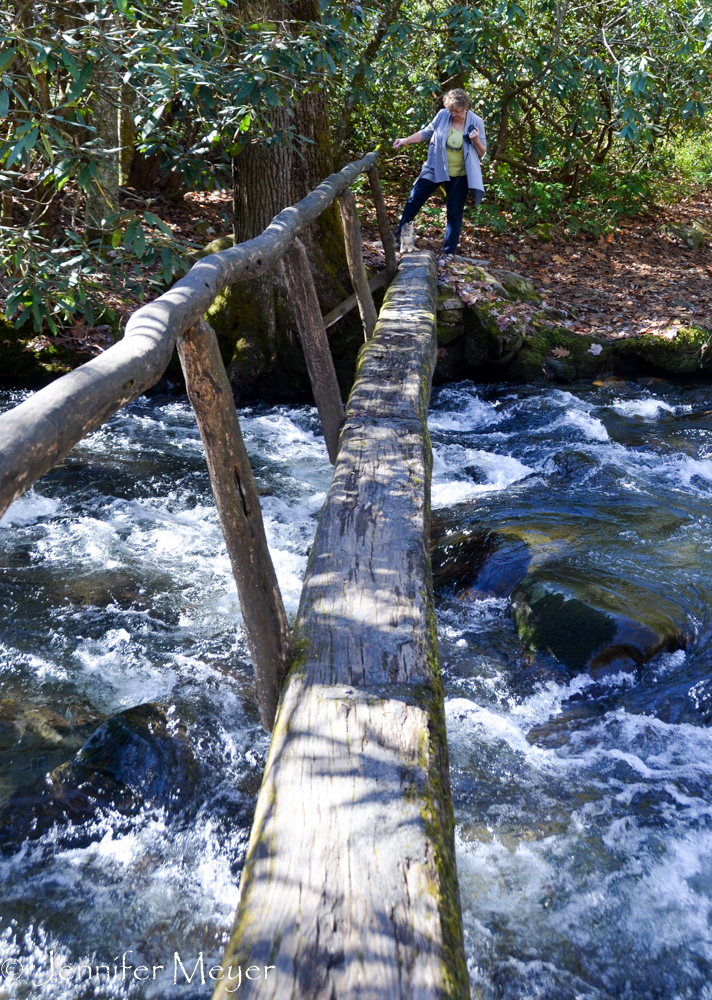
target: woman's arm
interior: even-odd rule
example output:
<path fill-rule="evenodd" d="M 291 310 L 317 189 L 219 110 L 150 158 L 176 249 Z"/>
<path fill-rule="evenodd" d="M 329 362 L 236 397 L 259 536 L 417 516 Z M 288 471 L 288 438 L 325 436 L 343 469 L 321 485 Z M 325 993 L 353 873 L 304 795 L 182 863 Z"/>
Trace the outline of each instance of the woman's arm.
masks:
<path fill-rule="evenodd" d="M 480 158 L 484 156 L 486 152 L 486 145 L 482 143 L 478 134 L 474 129 L 470 134 L 474 147 Z"/>
<path fill-rule="evenodd" d="M 487 146 L 483 120 L 475 116 L 475 127 L 470 131 L 469 136 L 477 153 L 480 158 L 486 153 Z"/>
<path fill-rule="evenodd" d="M 396 138 L 393 143 L 393 147 L 397 149 L 405 145 L 415 143 L 419 143 L 423 141 L 423 136 L 421 131 L 419 131 L 405 138 Z"/>

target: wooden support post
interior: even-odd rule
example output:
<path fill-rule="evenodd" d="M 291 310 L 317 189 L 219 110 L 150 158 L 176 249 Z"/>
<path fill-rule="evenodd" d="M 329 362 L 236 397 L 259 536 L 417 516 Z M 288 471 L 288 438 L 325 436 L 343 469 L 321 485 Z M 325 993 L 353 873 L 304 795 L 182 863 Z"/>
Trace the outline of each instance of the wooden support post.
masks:
<path fill-rule="evenodd" d="M 367 172 L 377 217 L 378 226 L 386 262 L 386 272 L 390 281 L 394 277 L 398 269 L 394 239 L 391 232 L 388 220 L 387 211 L 377 168 L 374 164 Z"/>
<path fill-rule="evenodd" d="M 368 283 L 368 278 L 363 261 L 363 250 L 360 224 L 353 192 L 347 190 L 338 197 L 344 229 L 346 254 L 352 283 L 357 300 L 364 330 L 365 341 L 371 337 L 377 321 L 377 313 Z"/>
<path fill-rule="evenodd" d="M 330 460 L 334 465 L 337 457 L 339 433 L 344 419 L 344 409 L 330 348 L 306 249 L 298 237 L 284 256 L 282 263 L 288 294 L 297 324 L 315 401 L 319 414 Z"/>
<path fill-rule="evenodd" d="M 357 296 L 353 294 L 329 312 L 323 316 L 324 327 L 328 328 L 346 315 L 357 306 Z M 385 269 L 369 280 L 369 287 L 372 293 L 382 287 L 387 286 L 390 280 Z"/>
<path fill-rule="evenodd" d="M 297 656 L 281 701 L 242 876 L 235 927 L 221 966 L 257 967 L 251 981 L 243 976 L 240 995 L 260 1000 L 466 1000 L 470 995 L 462 934 L 442 689 L 439 670 L 429 551 L 430 446 L 426 418 L 437 344 L 436 320 L 437 268 L 432 252 L 409 254 L 387 292 L 374 335 L 362 350 L 356 380 L 349 402 L 333 482 L 324 506 L 309 561 L 294 634 Z M 227 1000 L 232 985 L 226 977 L 217 984 L 213 1000 Z"/>
<path fill-rule="evenodd" d="M 266 540 L 257 491 L 242 436 L 231 390 L 214 331 L 202 320 L 177 338 L 177 347 L 186 383 L 188 396 L 196 414 L 218 512 L 235 578 L 249 648 L 253 663 L 262 724 L 268 730 L 272 729 L 281 687 L 291 655 L 291 642 L 287 620 L 276 576 Z"/>

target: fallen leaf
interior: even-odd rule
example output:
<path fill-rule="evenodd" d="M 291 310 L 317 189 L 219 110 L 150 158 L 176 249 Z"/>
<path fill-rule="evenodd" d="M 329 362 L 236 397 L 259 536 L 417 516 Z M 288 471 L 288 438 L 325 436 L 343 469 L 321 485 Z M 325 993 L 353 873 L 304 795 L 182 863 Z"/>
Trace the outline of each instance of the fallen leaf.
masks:
<path fill-rule="evenodd" d="M 565 258 L 558 254 L 553 254 L 552 259 L 553 261 L 559 264 L 566 264 L 567 262 Z"/>
<path fill-rule="evenodd" d="M 552 355 L 557 358 L 564 358 L 570 356 L 570 352 L 568 349 L 561 347 L 556 347 L 552 349 Z"/>
<path fill-rule="evenodd" d="M 588 352 L 595 356 L 601 355 L 603 349 L 602 345 L 596 343 L 592 343 L 589 348 Z"/>

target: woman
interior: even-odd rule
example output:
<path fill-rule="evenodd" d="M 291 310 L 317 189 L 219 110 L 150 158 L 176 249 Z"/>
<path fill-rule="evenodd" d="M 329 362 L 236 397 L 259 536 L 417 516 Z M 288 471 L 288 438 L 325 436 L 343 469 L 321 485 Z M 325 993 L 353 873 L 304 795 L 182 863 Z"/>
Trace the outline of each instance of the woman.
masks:
<path fill-rule="evenodd" d="M 443 255 L 440 260 L 441 265 L 447 262 L 457 251 L 465 202 L 469 189 L 474 195 L 476 205 L 480 203 L 484 195 L 480 159 L 486 151 L 486 140 L 483 119 L 471 112 L 469 97 L 463 89 L 454 89 L 444 94 L 443 107 L 428 126 L 406 138 L 397 138 L 393 144 L 396 149 L 411 143 L 429 142 L 428 157 L 413 187 L 395 235 L 397 240 L 405 230 L 406 234 L 412 233 L 412 219 L 440 185 L 446 189 L 447 219 Z"/>

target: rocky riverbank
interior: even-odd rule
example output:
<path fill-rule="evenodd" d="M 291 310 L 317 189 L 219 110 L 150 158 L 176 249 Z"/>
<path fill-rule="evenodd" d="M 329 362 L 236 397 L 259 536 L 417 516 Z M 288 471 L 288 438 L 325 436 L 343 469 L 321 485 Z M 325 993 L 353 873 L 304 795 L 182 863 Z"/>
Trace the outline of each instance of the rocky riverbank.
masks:
<path fill-rule="evenodd" d="M 553 380 L 562 382 L 616 375 L 688 375 L 712 369 L 712 323 L 680 318 L 661 327 L 627 332 L 608 328 L 593 330 L 581 320 L 579 308 L 565 303 L 555 287 L 534 281 L 520 273 L 499 267 L 482 268 L 481 262 L 460 255 L 441 270 L 438 303 L 438 360 L 434 381 L 436 385 L 467 378 L 476 382 Z M 311 396 L 308 377 L 297 333 L 286 324 L 286 333 L 245 336 L 239 318 L 239 285 L 220 295 L 206 316 L 215 329 L 238 404 L 258 398 L 269 402 L 307 402 Z M 38 388 L 99 354 L 121 336 L 118 316 L 111 310 L 92 328 L 79 324 L 57 336 L 33 335 L 0 319 L 0 388 Z M 356 309 L 328 329 L 338 379 L 345 397 L 348 393 L 363 337 Z M 367 244 L 365 256 L 374 271 L 383 262 L 377 246 Z M 209 244 L 199 256 L 227 248 L 233 241 L 228 236 Z M 175 355 L 166 376 L 180 384 L 180 367 Z"/>
<path fill-rule="evenodd" d="M 712 368 L 712 330 L 693 324 L 678 324 L 660 333 L 621 335 L 592 335 L 577 329 L 577 310 L 552 307 L 545 297 L 546 293 L 523 275 L 501 269 L 486 270 L 469 258 L 457 257 L 441 275 L 438 302 L 438 363 L 435 376 L 436 385 L 468 377 L 475 381 L 500 381 L 529 382 L 547 378 L 565 382 L 608 375 L 661 374 L 687 375 Z"/>

